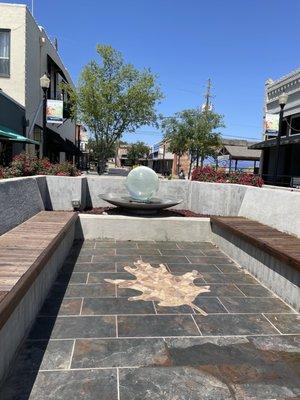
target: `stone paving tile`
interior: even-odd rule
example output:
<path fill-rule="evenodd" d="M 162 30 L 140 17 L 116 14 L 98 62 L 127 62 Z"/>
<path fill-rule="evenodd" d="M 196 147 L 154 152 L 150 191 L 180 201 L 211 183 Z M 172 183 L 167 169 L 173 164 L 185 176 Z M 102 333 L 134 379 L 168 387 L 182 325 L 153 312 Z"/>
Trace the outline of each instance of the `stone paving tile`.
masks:
<path fill-rule="evenodd" d="M 119 373 L 120 385 L 120 396 L 121 400 L 182 400 L 199 400 L 203 399 L 226 400 L 232 399 L 231 393 L 226 384 L 215 378 L 205 371 L 201 372 L 195 368 L 187 367 L 174 367 L 170 366 L 169 368 L 157 367 L 151 368 L 151 367 L 132 369 L 121 369 Z"/>
<path fill-rule="evenodd" d="M 222 273 L 203 273 L 201 274 L 203 278 L 208 284 L 212 283 L 221 283 L 242 284 L 258 284 L 258 281 L 251 276 L 250 274 L 246 274 L 242 272 L 238 272 L 240 273 L 226 273 L 228 274 Z M 195 283 L 197 283 L 197 280 L 195 280 Z"/>
<path fill-rule="evenodd" d="M 133 289 L 119 288 L 117 288 L 117 297 L 120 298 L 129 298 L 135 296 L 141 295 L 141 292 Z"/>
<path fill-rule="evenodd" d="M 72 352 L 74 344 L 74 340 L 40 340 L 38 341 L 26 341 L 21 348 L 18 356 L 14 362 L 14 370 L 20 371 L 39 370 L 68 369 L 70 365 Z"/>
<path fill-rule="evenodd" d="M 186 305 L 174 307 L 170 307 L 160 306 L 157 304 L 155 304 L 155 307 L 158 314 L 194 314 L 194 313 L 193 309 L 189 306 Z"/>
<path fill-rule="evenodd" d="M 130 267 L 134 267 L 134 262 L 116 262 L 116 268 L 117 272 L 127 272 L 123 269 L 128 266 Z M 155 262 L 151 262 L 151 266 L 154 267 L 158 267 L 159 265 L 159 263 Z M 137 261 L 136 259 L 135 261 Z"/>
<path fill-rule="evenodd" d="M 173 336 L 198 336 L 200 334 L 191 316 L 187 315 L 151 315 L 147 316 L 118 316 L 118 331 L 119 337 L 150 337 Z"/>
<path fill-rule="evenodd" d="M 91 256 L 95 255 L 104 256 L 112 256 L 116 255 L 116 249 L 114 248 L 102 247 L 104 248 L 90 249 L 86 249 L 82 250 L 80 254 L 83 256 Z"/>
<path fill-rule="evenodd" d="M 197 263 L 206 264 L 226 264 L 230 263 L 230 259 L 229 259 L 225 257 L 205 256 L 187 256 L 188 260 L 192 263 L 199 264 Z"/>
<path fill-rule="evenodd" d="M 115 317 L 106 316 L 102 317 L 96 316 L 76 316 L 78 317 L 69 316 L 67 317 L 38 317 L 29 335 L 29 340 L 40 339 L 47 339 L 51 337 L 51 339 L 69 339 L 78 338 L 101 337 L 112 337 L 116 336 L 116 328 Z"/>
<path fill-rule="evenodd" d="M 55 371 L 40 372 L 37 376 L 24 372 L 18 376 L 14 375 L 3 388 L 0 394 L 1 400 L 80 400 L 118 400 L 117 383 L 117 369 L 97 370 L 89 370 Z"/>
<path fill-rule="evenodd" d="M 14 371 L 3 387 L 0 396 L 1 400 L 99 400 L 150 400 L 253 399 L 280 400 L 300 397 L 299 380 L 296 375 L 299 359 L 300 333 L 300 317 L 237 265 L 210 243 L 115 241 L 92 240 L 84 242 L 75 242 L 68 259 L 41 310 L 43 317 L 39 316 L 14 365 Z M 106 283 L 103 279 L 135 279 L 134 275 L 124 272 L 124 266 L 131 265 L 141 257 L 153 266 L 163 263 L 176 275 L 197 269 L 205 279 L 197 279 L 194 284 L 210 286 L 211 292 L 199 295 L 193 302 L 210 314 L 205 317 L 195 313 L 189 306 L 169 307 L 153 306 L 153 302 L 127 301 L 128 297 L 141 295 L 139 291 L 117 288 L 112 284 Z M 117 371 L 115 367 L 119 368 L 120 393 L 117 392 Z M 72 355 L 71 368 L 83 368 L 84 370 L 69 370 Z M 202 261 L 190 264 L 191 259 Z"/>
<path fill-rule="evenodd" d="M 104 283 L 98 284 L 81 284 L 68 286 L 68 287 L 65 294 L 65 298 L 72 297 L 95 297 L 99 298 L 104 297 L 115 297 L 115 286 L 109 283 L 105 282 Z"/>
<path fill-rule="evenodd" d="M 160 264 L 179 263 L 187 263 L 189 262 L 186 257 L 182 256 L 142 256 L 142 261 L 152 264 Z"/>
<path fill-rule="evenodd" d="M 102 263 L 106 262 L 110 263 L 112 262 L 114 263 L 119 262 L 123 262 L 128 263 L 135 262 L 141 258 L 138 256 L 123 255 L 109 256 L 95 255 L 93 258 L 93 262 L 102 262 Z"/>
<path fill-rule="evenodd" d="M 114 242 L 95 242 L 94 244 L 94 248 L 97 249 L 107 248 L 111 248 L 116 249 L 114 248 L 121 247 Z M 137 247 L 133 244 L 132 247 L 135 248 Z M 130 247 L 129 244 L 128 247 Z"/>
<path fill-rule="evenodd" d="M 203 298 L 204 297 L 212 297 L 210 296 L 217 297 L 221 296 L 238 297 L 245 297 L 245 295 L 238 289 L 236 285 L 232 284 L 211 284 L 207 285 L 210 287 L 210 292 L 207 292 L 199 295 L 199 297 Z M 203 286 L 203 282 L 199 283 L 197 278 L 197 286 L 202 285 Z M 253 285 L 249 285 L 247 286 L 251 286 Z"/>
<path fill-rule="evenodd" d="M 91 254 L 81 255 L 73 255 L 71 254 L 66 258 L 65 263 L 66 264 L 72 264 L 76 262 L 76 263 L 85 262 L 91 262 L 92 260 L 92 256 Z"/>
<path fill-rule="evenodd" d="M 292 309 L 279 299 L 277 298 L 246 298 L 241 298 L 235 297 L 236 298 L 225 297 L 220 298 L 223 305 L 227 308 L 230 313 L 271 313 L 275 312 L 280 313 L 295 313 Z"/>
<path fill-rule="evenodd" d="M 274 295 L 272 292 L 261 285 L 257 284 L 258 285 L 249 285 L 237 284 L 239 285 L 235 285 L 248 297 L 274 297 Z"/>
<path fill-rule="evenodd" d="M 104 299 L 94 298 L 85 298 L 83 302 L 82 310 L 81 315 L 111 315 L 134 314 L 155 314 L 154 306 L 152 302 L 138 301 L 129 301 L 125 298 Z"/>
<path fill-rule="evenodd" d="M 196 256 L 201 255 L 199 256 L 204 256 L 204 253 L 199 249 L 191 249 L 187 250 L 177 249 L 178 250 L 172 249 L 161 249 L 160 251 L 162 255 L 167 256 L 171 255 L 188 256 Z"/>
<path fill-rule="evenodd" d="M 167 349 L 164 340 L 161 338 L 155 338 L 151 339 L 145 338 L 147 339 L 87 339 L 89 340 L 80 339 L 76 340 L 72 361 L 71 368 L 96 368 L 149 366 L 157 364 L 162 364 L 168 361 Z"/>
<path fill-rule="evenodd" d="M 100 262 L 86 263 L 81 263 L 75 264 L 74 268 L 73 269 L 74 272 L 114 272 L 115 270 L 115 263 L 112 261 L 108 261 L 104 262 Z"/>
<path fill-rule="evenodd" d="M 179 248 L 177 242 L 173 241 L 156 241 L 155 243 L 158 247 L 160 249 L 177 249 Z"/>
<path fill-rule="evenodd" d="M 227 311 L 220 301 L 220 300 L 214 297 L 202 297 L 200 294 L 194 301 L 193 303 L 202 309 L 207 313 L 209 314 L 222 313 L 227 313 Z"/>
<path fill-rule="evenodd" d="M 231 390 L 234 399 L 280 399 L 295 398 L 300 389 L 297 365 L 299 365 L 300 349 L 300 336 L 274 336 L 270 337 L 263 336 L 259 337 L 225 337 L 185 338 L 169 338 L 165 339 L 170 366 L 188 366 L 193 367 L 200 373 L 206 373 L 222 382 L 226 383 Z"/>
<path fill-rule="evenodd" d="M 55 297 L 51 297 L 46 299 L 39 313 L 40 316 L 46 316 L 67 315 L 79 315 L 82 303 L 82 299 L 64 299 Z"/>
<path fill-rule="evenodd" d="M 281 333 L 286 334 L 300 334 L 300 315 L 298 314 L 267 314 L 266 316 L 267 318 Z"/>
<path fill-rule="evenodd" d="M 182 275 L 193 270 L 197 270 L 200 274 L 204 272 L 211 273 L 220 273 L 220 272 L 214 265 L 210 264 L 197 264 L 185 263 L 181 264 L 177 263 L 169 263 L 167 264 L 172 274 L 177 275 Z"/>
<path fill-rule="evenodd" d="M 215 265 L 219 271 L 219 272 L 226 273 L 237 273 L 244 272 L 242 268 L 232 263 L 233 264 L 224 264 L 216 263 Z"/>
<path fill-rule="evenodd" d="M 117 239 L 116 243 L 118 247 L 123 247 L 132 246 L 130 245 L 138 246 L 140 244 L 145 245 L 149 245 L 157 243 L 154 241 L 118 241 Z"/>
<path fill-rule="evenodd" d="M 177 246 L 182 249 L 191 249 L 210 250 L 217 250 L 217 247 L 212 244 L 213 243 L 207 242 L 177 242 Z"/>
<path fill-rule="evenodd" d="M 138 257 L 143 255 L 147 255 L 152 256 L 161 255 L 161 254 L 158 249 L 152 249 L 142 248 L 136 249 L 138 248 L 117 248 L 116 250 L 116 254 L 119 255 L 127 255 L 136 256 Z"/>
<path fill-rule="evenodd" d="M 105 282 L 105 279 L 127 279 L 125 280 L 131 279 L 131 280 L 135 279 L 135 276 L 129 273 L 125 272 L 121 272 L 105 273 L 106 272 L 95 273 L 91 272 L 93 273 L 89 273 L 88 280 L 88 284 L 103 283 Z"/>
<path fill-rule="evenodd" d="M 75 272 L 71 273 L 60 273 L 55 282 L 53 283 L 56 284 L 75 284 L 82 283 L 82 284 L 86 283 L 87 279 L 87 273 L 83 272 Z"/>
<path fill-rule="evenodd" d="M 220 314 L 216 315 L 211 315 L 205 316 L 195 315 L 194 318 L 199 328 L 203 335 L 221 336 L 224 335 L 246 335 L 269 334 L 278 334 L 278 331 L 265 319 L 263 315 L 249 314 Z"/>
<path fill-rule="evenodd" d="M 149 243 L 141 242 L 137 244 L 137 248 L 140 249 L 145 249 L 145 250 L 149 249 L 149 250 L 153 249 L 160 250 L 167 249 L 171 249 L 178 250 L 179 249 L 176 243 L 162 242 L 164 243 L 154 243 L 156 242 Z"/>

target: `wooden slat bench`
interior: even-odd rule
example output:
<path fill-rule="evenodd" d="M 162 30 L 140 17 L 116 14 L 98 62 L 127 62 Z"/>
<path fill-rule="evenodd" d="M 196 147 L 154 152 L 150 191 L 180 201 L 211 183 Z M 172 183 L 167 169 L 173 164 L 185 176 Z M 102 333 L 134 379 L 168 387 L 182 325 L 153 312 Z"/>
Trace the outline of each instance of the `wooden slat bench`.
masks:
<path fill-rule="evenodd" d="M 253 221 L 243 217 L 211 217 L 211 224 L 216 225 L 229 232 L 241 238 L 245 241 L 260 249 L 283 262 L 300 271 L 300 239 L 255 221 Z"/>
<path fill-rule="evenodd" d="M 33 217 L 0 237 L 0 329 L 1 329 L 27 292 L 62 241 L 75 221 L 78 217 L 76 213 L 69 212 L 41 211 Z"/>

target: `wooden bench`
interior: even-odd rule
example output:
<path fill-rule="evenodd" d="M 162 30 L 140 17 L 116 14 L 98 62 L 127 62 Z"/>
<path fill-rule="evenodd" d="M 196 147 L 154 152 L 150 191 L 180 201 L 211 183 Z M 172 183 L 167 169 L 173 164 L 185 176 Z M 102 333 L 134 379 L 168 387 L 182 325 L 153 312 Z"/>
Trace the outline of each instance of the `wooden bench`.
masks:
<path fill-rule="evenodd" d="M 0 237 L 0 329 L 2 328 L 45 266 L 78 217 L 76 213 L 70 212 L 41 211 L 33 217 Z"/>
<path fill-rule="evenodd" d="M 243 217 L 211 217 L 211 225 L 216 225 L 229 232 L 241 238 L 245 241 L 262 250 L 270 255 L 300 271 L 300 239 L 291 235 L 279 231 L 275 229 L 255 221 L 253 221 Z"/>

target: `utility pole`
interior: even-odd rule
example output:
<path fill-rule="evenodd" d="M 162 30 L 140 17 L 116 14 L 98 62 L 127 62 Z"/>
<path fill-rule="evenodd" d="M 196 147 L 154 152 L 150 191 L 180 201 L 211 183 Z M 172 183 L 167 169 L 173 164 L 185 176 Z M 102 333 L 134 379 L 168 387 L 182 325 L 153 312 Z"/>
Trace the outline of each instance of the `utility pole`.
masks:
<path fill-rule="evenodd" d="M 33 17 L 34 15 L 34 0 L 31 0 L 31 11 Z"/>
<path fill-rule="evenodd" d="M 212 99 L 211 90 L 212 85 L 211 83 L 211 79 L 209 78 L 207 82 L 207 87 L 206 92 L 204 98 L 205 96 L 205 103 L 203 107 L 204 110 L 206 111 L 210 111 L 211 107 L 211 97 Z"/>

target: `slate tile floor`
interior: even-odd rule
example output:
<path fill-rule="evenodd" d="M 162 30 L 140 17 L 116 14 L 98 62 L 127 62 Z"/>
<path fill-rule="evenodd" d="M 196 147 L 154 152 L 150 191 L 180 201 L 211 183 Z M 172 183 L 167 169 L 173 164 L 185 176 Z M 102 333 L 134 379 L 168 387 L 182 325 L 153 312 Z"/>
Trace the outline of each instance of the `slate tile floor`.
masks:
<path fill-rule="evenodd" d="M 86 241 L 82 243 L 75 243 L 32 328 L 15 362 L 14 367 L 0 391 L 0 400 L 145 400 L 258 399 L 300 399 L 300 316 L 210 243 L 142 242 Z M 197 270 L 203 275 L 195 283 L 199 285 L 210 284 L 211 292 L 198 296 L 194 303 L 209 313 L 206 317 L 197 314 L 188 306 L 164 308 L 153 302 L 128 301 L 128 297 L 140 293 L 130 289 L 119 289 L 103 279 L 135 279 L 123 267 L 139 259 L 149 262 L 154 266 L 163 261 L 173 274 L 180 275 L 188 271 Z"/>

